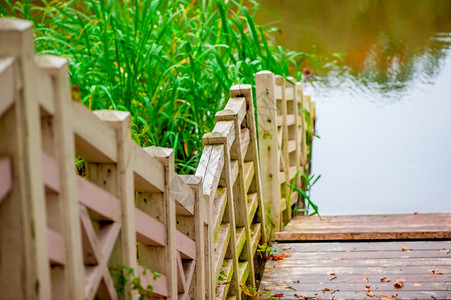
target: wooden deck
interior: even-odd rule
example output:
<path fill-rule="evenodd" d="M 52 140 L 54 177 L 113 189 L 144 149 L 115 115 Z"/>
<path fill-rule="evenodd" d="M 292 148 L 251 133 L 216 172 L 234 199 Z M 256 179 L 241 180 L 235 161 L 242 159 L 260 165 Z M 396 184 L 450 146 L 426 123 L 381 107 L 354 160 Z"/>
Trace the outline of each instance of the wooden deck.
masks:
<path fill-rule="evenodd" d="M 403 214 L 381 215 L 363 215 L 341 216 L 325 216 L 321 219 L 317 216 L 311 216 L 307 217 L 303 216 L 295 217 L 284 229 L 284 231 L 276 233 L 274 238 L 278 241 L 306 241 L 343 240 L 372 240 L 423 239 L 427 240 L 436 239 L 451 239 L 451 213 L 428 213 L 426 214 Z"/>
<path fill-rule="evenodd" d="M 284 299 L 451 299 L 451 266 L 450 213 L 436 214 L 394 215 L 378 216 L 345 216 L 323 217 L 323 222 L 318 222 L 317 217 L 305 217 L 293 219 L 284 231 L 276 234 L 276 239 L 282 242 L 273 245 L 281 259 L 267 262 L 259 291 L 269 293 L 274 297 Z M 394 287 L 397 281 L 402 282 L 402 286 Z"/>

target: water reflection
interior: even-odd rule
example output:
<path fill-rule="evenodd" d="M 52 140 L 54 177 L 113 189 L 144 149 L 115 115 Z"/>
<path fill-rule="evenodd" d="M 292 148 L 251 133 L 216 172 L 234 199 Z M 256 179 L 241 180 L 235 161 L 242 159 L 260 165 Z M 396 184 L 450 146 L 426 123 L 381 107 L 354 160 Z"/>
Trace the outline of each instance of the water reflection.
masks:
<path fill-rule="evenodd" d="M 383 97 L 382 101 L 397 101 L 404 95 L 413 81 L 419 80 L 424 83 L 432 83 L 440 71 L 447 50 L 451 45 L 451 39 L 448 34 L 451 30 L 451 1 L 447 0 L 428 1 L 414 0 L 359 0 L 343 0 L 336 2 L 325 0 L 314 1 L 284 0 L 280 1 L 260 0 L 262 9 L 257 16 L 259 22 L 273 22 L 276 18 L 263 10 L 277 14 L 280 22 L 276 25 L 281 31 L 276 36 L 277 42 L 288 48 L 313 53 L 324 64 L 324 69 L 320 70 L 312 63 L 306 61 L 307 67 L 319 75 L 319 81 L 313 84 L 325 87 L 335 87 L 351 89 L 370 95 L 376 91 Z M 381 100 L 379 97 L 370 97 L 373 101 Z"/>
<path fill-rule="evenodd" d="M 281 33 L 275 37 L 284 46 L 291 49 L 314 53 L 324 64 L 324 69 L 317 69 L 312 62 L 305 65 L 318 75 L 318 80 L 306 83 L 306 89 L 315 98 L 318 116 L 317 130 L 321 138 L 315 141 L 313 151 L 313 172 L 323 175 L 313 188 L 312 198 L 319 205 L 321 214 L 395 213 L 451 211 L 451 70 L 451 0 L 342 0 L 338 1 L 318 0 L 284 0 L 280 1 L 260 0 L 264 8 L 280 16 L 277 26 L 281 28 Z M 273 21 L 274 17 L 267 13 L 260 13 L 258 17 L 260 22 Z M 341 51 L 347 55 L 340 56 Z"/>

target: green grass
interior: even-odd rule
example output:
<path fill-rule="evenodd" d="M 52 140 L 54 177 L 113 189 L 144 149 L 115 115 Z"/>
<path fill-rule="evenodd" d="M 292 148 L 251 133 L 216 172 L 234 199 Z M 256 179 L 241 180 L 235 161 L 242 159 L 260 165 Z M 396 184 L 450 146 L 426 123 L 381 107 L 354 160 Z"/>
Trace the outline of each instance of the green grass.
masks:
<path fill-rule="evenodd" d="M 225 106 L 230 86 L 239 83 L 253 83 L 255 73 L 261 70 L 268 70 L 284 76 L 291 75 L 300 80 L 301 74 L 297 66 L 310 55 L 300 52 L 288 51 L 272 43 L 271 33 L 275 30 L 255 23 L 255 14 L 259 4 L 252 2 L 253 6 L 247 9 L 241 1 L 189 1 L 179 0 L 157 1 L 146 0 L 136 1 L 91 0 L 83 1 L 23 1 L 13 4 L 6 0 L 7 7 L 0 7 L 0 16 L 10 16 L 28 19 L 34 22 L 36 53 L 62 56 L 68 58 L 73 97 L 92 109 L 114 109 L 130 111 L 132 118 L 132 135 L 141 146 L 155 145 L 174 149 L 178 171 L 182 173 L 193 172 L 202 151 L 201 137 L 214 127 L 214 114 Z"/>

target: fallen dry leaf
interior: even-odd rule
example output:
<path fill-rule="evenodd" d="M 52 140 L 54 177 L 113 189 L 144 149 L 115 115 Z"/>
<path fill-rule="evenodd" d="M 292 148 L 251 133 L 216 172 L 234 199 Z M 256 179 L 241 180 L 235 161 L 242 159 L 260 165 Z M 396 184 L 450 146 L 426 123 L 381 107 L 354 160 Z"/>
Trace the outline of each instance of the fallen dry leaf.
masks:
<path fill-rule="evenodd" d="M 366 291 L 366 296 L 370 297 L 370 298 L 374 297 L 374 293 L 369 290 Z"/>
<path fill-rule="evenodd" d="M 402 248 L 402 251 L 407 252 L 405 251 L 410 251 L 413 249 L 406 248 Z"/>
<path fill-rule="evenodd" d="M 389 282 L 392 280 L 389 278 L 384 277 L 379 280 L 382 282 Z"/>
<path fill-rule="evenodd" d="M 279 293 L 271 295 L 271 297 L 273 297 L 280 298 L 284 296 L 284 293 Z"/>
<path fill-rule="evenodd" d="M 371 297 L 371 298 L 374 297 L 374 293 L 370 290 L 370 285 L 367 285 L 365 286 L 366 290 L 366 296 Z"/>
<path fill-rule="evenodd" d="M 330 281 L 332 281 L 338 278 L 336 277 L 338 276 L 335 276 L 331 278 Z"/>
<path fill-rule="evenodd" d="M 293 283 L 300 283 L 300 280 L 294 280 Z"/>
<path fill-rule="evenodd" d="M 294 291 L 295 291 L 297 290 L 292 287 L 287 285 L 284 285 L 280 287 L 283 289 L 290 289 Z"/>
<path fill-rule="evenodd" d="M 402 288 L 404 284 L 404 281 L 400 279 L 399 279 L 394 283 L 394 287 L 398 289 Z"/>
<path fill-rule="evenodd" d="M 382 300 L 396 300 L 396 297 L 399 295 L 397 294 L 390 296 L 385 296 L 379 299 Z"/>
<path fill-rule="evenodd" d="M 295 292 L 294 297 L 299 298 L 308 299 L 312 298 L 307 295 L 300 293 L 302 294 L 296 294 Z"/>
<path fill-rule="evenodd" d="M 418 215 L 418 212 L 415 212 L 412 214 L 417 215 Z"/>
<path fill-rule="evenodd" d="M 443 273 L 441 271 L 437 270 L 432 270 L 432 272 L 431 270 L 432 274 L 439 275 L 443 275 Z"/>
<path fill-rule="evenodd" d="M 337 274 L 333 273 L 330 273 L 331 276 L 335 276 Z"/>
<path fill-rule="evenodd" d="M 362 279 L 364 280 L 362 281 L 368 282 L 369 282 L 369 281 L 368 277 L 366 277 Z"/>

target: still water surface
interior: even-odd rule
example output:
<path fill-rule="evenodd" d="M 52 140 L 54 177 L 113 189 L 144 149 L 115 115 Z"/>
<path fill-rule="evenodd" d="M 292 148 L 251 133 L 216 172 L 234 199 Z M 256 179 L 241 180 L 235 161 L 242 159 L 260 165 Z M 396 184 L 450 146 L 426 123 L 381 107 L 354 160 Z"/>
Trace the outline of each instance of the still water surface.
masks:
<path fill-rule="evenodd" d="M 317 112 L 317 132 L 321 139 L 314 140 L 313 173 L 323 175 L 312 189 L 312 199 L 319 205 L 321 214 L 347 214 L 429 212 L 451 211 L 451 0 L 424 1 L 420 0 L 378 0 L 358 1 L 352 0 L 330 1 L 288 0 L 280 1 L 260 0 L 261 6 L 279 17 L 263 12 L 256 16 L 260 23 L 280 20 L 275 26 L 282 30 L 276 37 L 278 42 L 287 48 L 312 53 L 322 62 L 324 69 L 317 69 L 312 62 L 305 62 L 305 66 L 316 74 L 316 80 L 306 83 L 307 90 L 316 102 Z"/>

